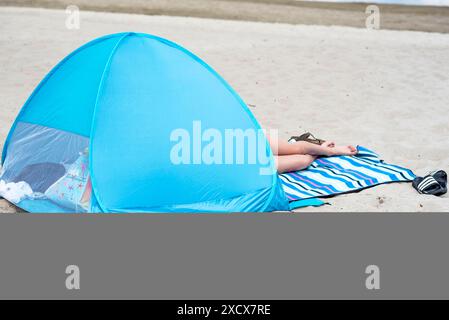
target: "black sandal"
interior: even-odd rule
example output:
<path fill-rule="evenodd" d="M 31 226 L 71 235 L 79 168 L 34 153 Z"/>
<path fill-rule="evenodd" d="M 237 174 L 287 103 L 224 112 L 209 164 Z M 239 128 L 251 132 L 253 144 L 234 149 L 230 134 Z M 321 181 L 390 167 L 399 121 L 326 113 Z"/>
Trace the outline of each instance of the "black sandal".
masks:
<path fill-rule="evenodd" d="M 317 138 L 312 134 L 309 132 L 307 132 L 299 136 L 292 136 L 288 141 L 288 142 L 297 141 L 304 141 L 315 144 L 320 145 L 322 145 L 325 141 L 325 140 Z"/>
<path fill-rule="evenodd" d="M 445 194 L 447 191 L 447 176 L 446 172 L 442 170 L 432 172 L 424 177 L 416 177 L 413 181 L 412 185 L 419 193 L 424 194 L 428 194 L 438 196 Z"/>

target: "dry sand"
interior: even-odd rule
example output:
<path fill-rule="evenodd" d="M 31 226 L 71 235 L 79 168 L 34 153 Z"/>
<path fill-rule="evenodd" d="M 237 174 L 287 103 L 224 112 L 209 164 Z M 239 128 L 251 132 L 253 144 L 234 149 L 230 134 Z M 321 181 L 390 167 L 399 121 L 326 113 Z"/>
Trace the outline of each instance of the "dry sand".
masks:
<path fill-rule="evenodd" d="M 360 28 L 365 28 L 366 16 L 365 11 L 368 4 L 360 3 L 333 3 L 290 0 L 0 0 L 0 4 L 16 6 L 28 6 L 63 9 L 70 5 L 76 5 L 82 10 L 109 12 L 120 12 L 153 15 L 161 15 L 199 17 L 222 19 L 314 25 L 330 25 L 348 26 Z M 381 15 L 381 29 L 411 30 L 449 33 L 449 7 L 386 5 L 388 4 L 378 5 Z"/>
<path fill-rule="evenodd" d="M 377 31 L 344 27 L 311 26 L 175 17 L 86 12 L 81 12 L 81 30 L 69 30 L 65 28 L 65 12 L 60 10 L 15 8 L 0 8 L 0 145 L 3 143 L 10 126 L 21 106 L 37 84 L 58 61 L 85 42 L 105 34 L 130 30 L 155 34 L 172 40 L 196 53 L 216 69 L 236 90 L 248 104 L 254 105 L 251 109 L 263 126 L 279 129 L 282 136 L 311 131 L 322 137 L 345 143 L 359 144 L 374 149 L 387 161 L 408 167 L 420 176 L 435 168 L 449 171 L 449 34 L 383 30 Z M 396 184 L 373 187 L 358 193 L 338 196 L 328 200 L 332 205 L 300 211 L 449 211 L 449 196 L 439 197 L 419 195 L 408 183 Z M 0 211 L 16 211 L 4 201 L 0 199 Z"/>

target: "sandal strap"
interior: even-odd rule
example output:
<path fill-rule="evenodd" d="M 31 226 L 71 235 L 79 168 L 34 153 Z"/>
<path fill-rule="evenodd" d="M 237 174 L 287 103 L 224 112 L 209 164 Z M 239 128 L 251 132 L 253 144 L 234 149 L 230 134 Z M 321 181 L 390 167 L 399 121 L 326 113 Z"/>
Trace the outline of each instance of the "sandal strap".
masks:
<path fill-rule="evenodd" d="M 422 181 L 417 185 L 417 188 L 418 192 L 426 194 L 431 188 L 437 185 L 439 186 L 439 184 L 431 175 L 427 175 L 429 176 L 424 177 Z"/>

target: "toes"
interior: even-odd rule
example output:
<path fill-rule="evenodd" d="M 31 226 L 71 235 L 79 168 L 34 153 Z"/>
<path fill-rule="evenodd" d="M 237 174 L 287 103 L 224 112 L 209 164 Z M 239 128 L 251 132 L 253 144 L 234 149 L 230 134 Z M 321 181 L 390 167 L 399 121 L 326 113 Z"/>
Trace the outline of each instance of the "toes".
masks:
<path fill-rule="evenodd" d="M 353 147 L 354 146 L 349 146 L 349 148 L 351 152 L 352 155 L 354 155 L 358 153 L 358 152 L 357 148 Z"/>

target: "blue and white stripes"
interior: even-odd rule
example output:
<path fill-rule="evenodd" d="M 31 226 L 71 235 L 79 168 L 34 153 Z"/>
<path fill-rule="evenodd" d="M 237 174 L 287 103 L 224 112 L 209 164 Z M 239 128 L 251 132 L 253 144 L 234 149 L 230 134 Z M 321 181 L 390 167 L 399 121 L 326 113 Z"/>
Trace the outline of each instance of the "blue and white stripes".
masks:
<path fill-rule="evenodd" d="M 392 182 L 411 181 L 416 177 L 411 170 L 383 162 L 376 153 L 358 145 L 358 154 L 355 156 L 340 156 L 319 158 L 312 163 L 307 169 L 295 172 L 284 173 L 280 175 L 284 190 L 289 201 L 319 197 L 325 197 L 348 192 L 357 191 L 362 189 L 380 184 Z"/>

